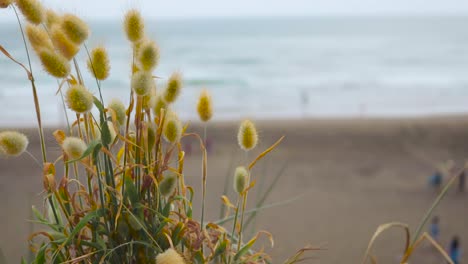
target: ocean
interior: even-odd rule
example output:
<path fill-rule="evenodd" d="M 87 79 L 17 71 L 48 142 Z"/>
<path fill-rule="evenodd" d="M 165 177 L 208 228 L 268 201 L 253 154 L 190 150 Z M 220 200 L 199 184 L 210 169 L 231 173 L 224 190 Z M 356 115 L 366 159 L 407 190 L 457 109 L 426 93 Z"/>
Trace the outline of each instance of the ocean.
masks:
<path fill-rule="evenodd" d="M 374 17 L 363 17 L 261 18 L 201 19 L 146 21 L 147 34 L 156 40 L 161 50 L 160 63 L 155 72 L 158 77 L 158 88 L 162 89 L 167 78 L 173 71 L 181 71 L 184 81 L 183 93 L 175 106 L 183 119 L 196 120 L 195 105 L 199 91 L 205 87 L 211 91 L 214 101 L 214 118 L 218 120 L 247 118 L 260 119 L 354 117 L 391 117 L 441 115 L 468 112 L 468 17 L 406 17 L 402 16 Z M 120 18 L 113 21 L 90 21 L 92 34 L 87 44 L 90 48 L 102 44 L 109 49 L 112 70 L 109 79 L 102 83 L 104 98 L 109 100 L 115 97 L 128 103 L 131 54 L 131 48 L 123 33 Z M 0 53 L 0 126 L 35 126 L 36 122 L 30 85 L 23 70 Z M 44 123 L 51 126 L 63 124 L 65 119 L 60 97 L 56 95 L 57 81 L 44 73 L 36 56 L 32 55 L 33 64 Z M 21 62 L 26 63 L 26 56 L 17 24 L 3 22 L 0 26 L 0 44 Z M 79 65 L 85 76 L 85 84 L 97 95 L 96 85 L 86 70 L 86 53 L 82 50 L 78 55 Z"/>

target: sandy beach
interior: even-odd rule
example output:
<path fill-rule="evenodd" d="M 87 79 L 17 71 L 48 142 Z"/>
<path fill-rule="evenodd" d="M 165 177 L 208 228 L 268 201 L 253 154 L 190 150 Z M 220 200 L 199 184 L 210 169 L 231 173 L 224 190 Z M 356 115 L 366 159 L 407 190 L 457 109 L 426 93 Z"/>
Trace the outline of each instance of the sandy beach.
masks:
<path fill-rule="evenodd" d="M 266 230 L 273 234 L 276 246 L 271 250 L 267 239 L 261 239 L 259 244 L 272 254 L 275 263 L 280 263 L 298 249 L 308 244 L 324 249 L 308 255 L 314 258 L 303 263 L 360 263 L 368 242 L 379 224 L 395 221 L 407 223 L 413 231 L 437 195 L 428 185 L 428 177 L 433 173 L 436 164 L 451 159 L 460 167 L 468 157 L 468 116 L 463 116 L 393 119 L 336 119 L 330 120 L 260 121 L 256 124 L 260 132 L 260 145 L 247 157 L 251 159 L 272 144 L 282 135 L 286 136 L 280 147 L 256 166 L 252 177 L 257 183 L 255 190 L 264 189 L 285 166 L 281 177 L 265 204 L 285 202 L 296 196 L 295 200 L 260 212 L 255 223 L 257 230 Z M 19 263 L 21 256 L 27 256 L 27 239 L 33 228 L 26 220 L 31 218 L 31 203 L 42 209 L 42 188 L 41 169 L 28 155 L 17 158 L 0 159 L 0 206 L 2 213 L 0 220 L 0 247 L 9 263 Z M 236 139 L 238 122 L 217 122 L 208 125 L 208 136 L 212 144 L 208 162 L 208 218 L 216 221 L 219 217 L 220 199 L 227 176 L 229 181 L 229 198 L 235 200 L 232 188 L 232 167 L 246 163 L 244 154 L 238 149 Z M 466 223 L 468 193 L 460 194 L 453 187 L 435 212 L 440 217 L 441 233 L 441 244 L 446 248 L 453 235 L 460 235 L 463 253 L 468 251 L 468 227 Z M 404 233 L 395 229 L 379 238 L 373 252 L 380 263 L 397 263 L 404 245 Z M 200 193 L 200 149 L 191 141 L 192 150 L 186 161 L 186 180 Z M 410 262 L 417 263 L 441 263 L 440 259 L 428 245 L 424 244 Z M 30 138 L 29 151 L 39 159 L 40 149 L 37 133 L 34 129 L 22 129 Z M 52 129 L 46 129 L 49 156 L 55 158 L 59 155 L 60 151 L 51 134 Z M 254 205 L 258 194 L 254 191 L 250 196 L 250 208 Z M 199 124 L 193 124 L 190 130 L 201 131 Z M 195 196 L 196 206 L 200 206 L 200 196 Z"/>

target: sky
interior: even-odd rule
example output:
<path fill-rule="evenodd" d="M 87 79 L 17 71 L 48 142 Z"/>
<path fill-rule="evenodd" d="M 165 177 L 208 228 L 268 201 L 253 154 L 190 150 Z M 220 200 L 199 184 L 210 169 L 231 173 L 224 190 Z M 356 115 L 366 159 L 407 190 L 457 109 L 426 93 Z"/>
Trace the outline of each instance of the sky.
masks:
<path fill-rule="evenodd" d="M 146 18 L 180 18 L 214 17 L 271 16 L 303 16 L 326 15 L 352 15 L 409 14 L 468 14 L 468 0 L 462 0 L 132 0 L 42 0 L 45 5 L 62 11 L 73 12 L 84 18 L 105 18 L 120 17 L 130 8 L 137 8 L 141 10 Z M 10 19 L 10 16 L 2 16 L 0 10 L 0 19 Z"/>

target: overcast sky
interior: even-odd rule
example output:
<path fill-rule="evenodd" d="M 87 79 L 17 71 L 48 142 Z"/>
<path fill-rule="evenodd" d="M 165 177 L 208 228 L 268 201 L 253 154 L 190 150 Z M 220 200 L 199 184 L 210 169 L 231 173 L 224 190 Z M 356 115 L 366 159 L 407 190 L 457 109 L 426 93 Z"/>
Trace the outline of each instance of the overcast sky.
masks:
<path fill-rule="evenodd" d="M 232 16 L 288 16 L 299 15 L 303 16 L 324 15 L 337 15 L 344 14 L 349 15 L 372 14 L 448 14 L 455 13 L 468 14 L 468 0 L 139 0 L 135 1 L 129 0 L 43 0 L 44 5 L 55 9 L 77 13 L 84 18 L 98 18 L 121 17 L 128 8 L 137 8 L 143 11 L 145 18 L 201 17 Z M 2 15 L 0 9 L 0 18 L 5 19 L 6 16 Z"/>

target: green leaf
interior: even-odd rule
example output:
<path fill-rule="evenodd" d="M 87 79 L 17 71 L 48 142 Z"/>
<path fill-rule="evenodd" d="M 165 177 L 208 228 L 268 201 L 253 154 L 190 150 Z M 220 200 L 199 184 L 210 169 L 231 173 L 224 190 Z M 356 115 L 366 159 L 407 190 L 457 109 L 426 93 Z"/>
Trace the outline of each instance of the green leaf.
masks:
<path fill-rule="evenodd" d="M 257 239 L 257 237 L 255 237 L 252 239 L 246 244 L 242 247 L 241 248 L 234 257 L 234 261 L 236 261 L 238 260 L 249 251 L 249 249 L 253 246 Z"/>
<path fill-rule="evenodd" d="M 125 178 L 125 187 L 126 187 L 124 196 L 128 196 L 132 205 L 135 206 L 139 201 L 138 197 L 138 193 L 134 183 L 130 175 L 126 175 Z"/>
<path fill-rule="evenodd" d="M 213 256 L 213 259 L 219 256 L 225 252 L 227 247 L 227 240 L 225 239 L 220 243 L 218 244 L 215 250 L 215 252 Z"/>
<path fill-rule="evenodd" d="M 99 99 L 97 97 L 93 97 L 94 103 L 96 107 L 97 107 L 100 112 L 104 112 L 104 107 L 101 103 Z"/>
<path fill-rule="evenodd" d="M 100 141 L 99 140 L 95 140 L 90 143 L 85 151 L 86 152 L 83 152 L 82 156 L 76 159 L 67 161 L 66 163 L 72 163 L 81 160 L 89 155 L 97 149 L 99 150 L 100 149 L 102 145 Z"/>
<path fill-rule="evenodd" d="M 64 243 L 64 244 L 68 244 L 90 221 L 96 218 L 102 217 L 104 215 L 105 211 L 104 207 L 100 209 L 96 210 L 89 213 L 81 219 L 79 223 L 74 227 L 72 231 L 69 235 L 67 239 Z"/>
<path fill-rule="evenodd" d="M 79 158 L 72 160 L 67 161 L 66 163 L 70 163 L 81 160 L 88 156 L 91 152 L 95 153 L 94 152 L 97 147 L 98 150 L 101 149 L 101 141 L 99 140 L 94 140 L 89 143 L 88 147 Z"/>
<path fill-rule="evenodd" d="M 104 122 L 101 122 L 101 139 L 104 146 L 108 146 L 111 142 L 112 140 L 110 132 L 107 121 L 104 120 Z"/>
<path fill-rule="evenodd" d="M 36 219 L 37 219 L 41 222 L 47 222 L 45 218 L 44 217 L 41 212 L 40 213 L 34 205 L 32 207 L 33 214 L 35 215 Z"/>
<path fill-rule="evenodd" d="M 194 256 L 195 263 L 200 264 L 205 264 L 205 260 L 202 252 L 201 251 L 197 251 Z"/>
<path fill-rule="evenodd" d="M 33 264 L 44 264 L 46 260 L 45 257 L 45 253 L 47 248 L 47 244 L 43 244 L 37 253 L 36 256 L 35 261 L 34 259 Z"/>

